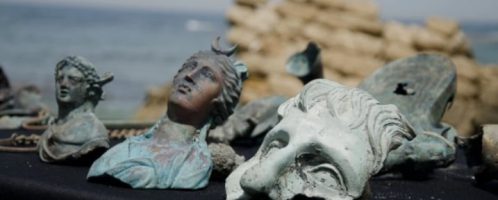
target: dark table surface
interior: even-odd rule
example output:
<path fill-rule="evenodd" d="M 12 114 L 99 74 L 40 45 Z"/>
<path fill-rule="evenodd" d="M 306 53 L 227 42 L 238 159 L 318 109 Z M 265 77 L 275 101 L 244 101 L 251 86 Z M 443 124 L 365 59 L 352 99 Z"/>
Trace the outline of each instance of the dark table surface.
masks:
<path fill-rule="evenodd" d="M 103 183 L 94 183 L 86 181 L 86 176 L 89 166 L 52 165 L 41 162 L 36 153 L 1 153 L 0 154 L 0 199 L 122 199 L 206 199 L 213 200 L 225 198 L 224 180 L 212 180 L 207 188 L 195 191 L 181 190 L 136 190 L 121 185 L 108 182 Z M 498 199 L 498 181 L 494 181 L 478 187 L 472 185 L 472 175 L 465 165 L 465 159 L 460 152 L 457 161 L 448 168 L 437 170 L 425 180 L 405 180 L 396 175 L 387 175 L 373 178 L 370 183 L 371 187 L 372 199 L 399 199 L 414 200 L 425 199 L 429 200 Z M 235 150 L 248 158 L 254 154 L 258 147 L 235 146 Z M 0 131 L 0 137 L 4 138 L 9 136 L 11 131 Z"/>

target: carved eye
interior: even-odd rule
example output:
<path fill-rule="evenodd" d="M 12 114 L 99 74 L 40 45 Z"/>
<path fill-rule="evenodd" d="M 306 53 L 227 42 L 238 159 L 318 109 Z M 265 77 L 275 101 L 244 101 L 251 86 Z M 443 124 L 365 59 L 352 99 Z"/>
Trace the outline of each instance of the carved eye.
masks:
<path fill-rule="evenodd" d="M 74 84 L 82 82 L 83 79 L 80 77 L 73 76 L 69 76 L 69 79 L 72 84 Z"/>
<path fill-rule="evenodd" d="M 188 70 L 192 70 L 196 68 L 197 64 L 197 62 L 186 62 L 188 63 L 184 63 L 183 65 L 178 72 L 178 73 Z"/>
<path fill-rule="evenodd" d="M 285 147 L 286 145 L 287 144 L 278 139 L 271 141 L 267 146 L 264 151 L 263 157 L 267 157 L 267 156 L 272 154 L 274 152 Z"/>
<path fill-rule="evenodd" d="M 335 189 L 340 191 L 347 192 L 347 189 L 344 181 L 342 176 L 338 169 L 331 164 L 327 163 L 322 163 L 315 166 L 309 166 L 307 170 L 310 175 L 311 175 L 310 179 L 314 180 L 315 183 L 320 184 L 328 188 Z"/>
<path fill-rule="evenodd" d="M 273 140 L 268 146 L 269 149 L 273 148 L 277 148 L 280 149 L 286 146 L 286 145 L 283 141 L 276 139 L 277 140 Z"/>
<path fill-rule="evenodd" d="M 271 133 L 269 133 L 269 137 L 268 138 L 270 141 L 263 151 L 263 155 L 266 156 L 271 154 L 275 151 L 282 148 L 286 147 L 289 142 L 289 138 L 288 134 L 284 131 L 283 130 L 279 130 L 279 131 Z"/>
<path fill-rule="evenodd" d="M 58 75 L 56 79 L 56 80 L 58 83 L 62 82 L 63 78 L 63 76 L 62 75 Z"/>
<path fill-rule="evenodd" d="M 206 66 L 204 66 L 201 70 L 201 74 L 206 77 L 213 81 L 216 81 L 216 78 L 213 71 Z"/>

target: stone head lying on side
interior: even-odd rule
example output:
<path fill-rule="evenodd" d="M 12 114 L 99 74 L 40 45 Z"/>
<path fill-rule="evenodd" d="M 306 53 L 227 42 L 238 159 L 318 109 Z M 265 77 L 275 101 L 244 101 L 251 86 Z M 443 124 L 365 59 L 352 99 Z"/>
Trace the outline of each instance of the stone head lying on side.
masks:
<path fill-rule="evenodd" d="M 357 199 L 362 197 L 366 190 L 369 178 L 381 170 L 385 159 L 390 150 L 396 148 L 402 140 L 412 138 L 413 134 L 396 107 L 392 105 L 381 105 L 370 95 L 362 90 L 348 88 L 334 82 L 323 80 L 315 80 L 306 85 L 302 92 L 297 96 L 289 100 L 279 108 L 279 113 L 282 119 L 266 136 L 256 155 L 233 172 L 227 180 L 226 187 L 228 199 L 244 199 L 261 196 L 267 196 L 273 199 L 288 199 L 299 196 L 316 197 L 327 199 Z"/>

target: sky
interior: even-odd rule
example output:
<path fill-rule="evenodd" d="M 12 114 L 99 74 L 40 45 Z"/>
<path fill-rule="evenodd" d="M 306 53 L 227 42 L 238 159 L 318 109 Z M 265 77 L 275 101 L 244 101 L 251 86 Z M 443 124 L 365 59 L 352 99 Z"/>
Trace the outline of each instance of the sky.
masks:
<path fill-rule="evenodd" d="M 380 6 L 382 17 L 386 19 L 424 19 L 428 16 L 441 16 L 463 21 L 473 21 L 498 22 L 498 0 L 376 0 Z M 173 10 L 183 12 L 222 13 L 231 5 L 234 0 L 0 0 L 0 2 L 14 2 L 29 3 L 48 4 L 69 5 L 93 7 L 98 7 L 122 9 L 135 9 L 160 10 Z"/>

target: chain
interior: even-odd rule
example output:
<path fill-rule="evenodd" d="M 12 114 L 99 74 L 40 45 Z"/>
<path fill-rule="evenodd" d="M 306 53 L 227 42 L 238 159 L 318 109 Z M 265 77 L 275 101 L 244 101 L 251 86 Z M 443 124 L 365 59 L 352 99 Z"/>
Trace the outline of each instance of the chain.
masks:
<path fill-rule="evenodd" d="M 109 132 L 109 138 L 112 139 L 122 139 L 143 134 L 148 129 L 115 129 Z"/>
<path fill-rule="evenodd" d="M 8 138 L 4 139 L 0 139 L 0 152 L 34 152 L 37 150 L 36 146 L 40 138 L 40 134 L 32 134 L 26 135 L 14 133 Z M 109 138 L 116 140 L 124 139 L 129 137 L 136 136 L 143 134 L 148 129 L 115 129 L 110 131 L 109 132 Z"/>

